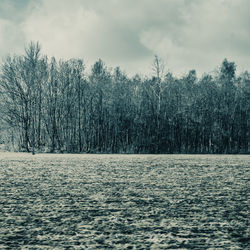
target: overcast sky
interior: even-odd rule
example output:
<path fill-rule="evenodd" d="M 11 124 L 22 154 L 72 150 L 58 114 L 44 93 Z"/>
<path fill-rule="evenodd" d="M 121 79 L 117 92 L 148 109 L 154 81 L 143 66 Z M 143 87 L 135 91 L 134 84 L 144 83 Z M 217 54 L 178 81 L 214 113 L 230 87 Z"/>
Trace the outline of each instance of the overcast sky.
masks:
<path fill-rule="evenodd" d="M 119 66 L 130 74 L 139 73 L 150 75 L 152 73 L 151 66 L 155 54 L 159 55 L 166 63 L 166 68 L 175 74 L 182 74 L 192 69 L 196 69 L 199 75 L 205 72 L 210 72 L 220 65 L 224 58 L 235 61 L 239 71 L 250 70 L 250 0 L 0 0 L 0 57 L 2 58 L 8 54 L 22 54 L 25 46 L 31 41 L 40 41 L 43 53 L 58 58 L 83 58 L 86 64 L 90 65 L 100 58 L 110 67 Z"/>

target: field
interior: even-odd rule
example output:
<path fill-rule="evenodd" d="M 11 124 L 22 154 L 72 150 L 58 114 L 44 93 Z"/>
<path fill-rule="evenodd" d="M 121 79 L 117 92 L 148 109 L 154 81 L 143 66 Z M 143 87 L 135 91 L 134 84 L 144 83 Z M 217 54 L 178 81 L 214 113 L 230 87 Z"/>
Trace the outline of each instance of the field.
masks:
<path fill-rule="evenodd" d="M 249 201 L 250 155 L 89 155 L 79 155 L 41 154 L 35 155 L 19 153 L 1 153 L 0 158 L 0 249 L 14 249 L 18 248 L 27 249 L 82 249 L 86 248 L 95 249 L 111 248 L 122 249 L 158 249 L 191 248 L 198 249 L 217 248 L 246 249 L 250 247 L 250 230 L 249 221 L 250 205 Z"/>

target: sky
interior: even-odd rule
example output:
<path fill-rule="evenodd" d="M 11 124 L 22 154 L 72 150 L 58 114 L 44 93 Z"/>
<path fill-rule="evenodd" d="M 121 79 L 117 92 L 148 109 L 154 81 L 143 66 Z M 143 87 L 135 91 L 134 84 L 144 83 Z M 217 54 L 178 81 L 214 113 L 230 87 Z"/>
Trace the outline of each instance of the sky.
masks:
<path fill-rule="evenodd" d="M 224 58 L 236 63 L 238 72 L 246 70 L 250 71 L 250 0 L 245 0 L 0 0 L 0 57 L 2 61 L 8 55 L 16 54 L 20 55 L 24 53 L 24 48 L 32 41 L 40 43 L 43 55 L 54 56 L 58 59 L 82 58 L 86 65 L 91 65 L 100 58 L 110 67 L 120 66 L 124 70 L 131 75 L 138 73 L 144 75 L 153 75 L 152 66 L 154 55 L 158 55 L 165 63 L 165 69 L 177 75 L 185 74 L 190 70 L 195 69 L 198 75 L 212 72 L 221 65 Z"/>

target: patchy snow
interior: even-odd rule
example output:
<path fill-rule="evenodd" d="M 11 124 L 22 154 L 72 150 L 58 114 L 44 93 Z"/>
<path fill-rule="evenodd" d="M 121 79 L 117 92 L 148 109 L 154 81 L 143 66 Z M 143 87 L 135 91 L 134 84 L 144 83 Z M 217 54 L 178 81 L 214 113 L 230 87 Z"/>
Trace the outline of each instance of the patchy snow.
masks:
<path fill-rule="evenodd" d="M 34 155 L 23 153 L 0 153 L 0 248 L 65 248 L 69 247 L 80 248 L 133 248 L 151 248 L 155 249 L 174 248 L 217 248 L 246 249 L 249 243 L 250 234 L 249 227 L 249 177 L 250 155 L 124 155 L 54 154 L 38 154 Z"/>

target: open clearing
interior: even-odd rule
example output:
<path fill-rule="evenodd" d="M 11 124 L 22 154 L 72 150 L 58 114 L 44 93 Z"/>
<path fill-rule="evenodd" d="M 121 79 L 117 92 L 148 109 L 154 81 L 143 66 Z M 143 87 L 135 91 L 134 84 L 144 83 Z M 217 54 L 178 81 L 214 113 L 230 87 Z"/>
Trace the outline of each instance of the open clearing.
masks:
<path fill-rule="evenodd" d="M 250 232 L 249 221 L 250 205 L 249 201 L 250 155 L 79 155 L 41 154 L 35 155 L 19 153 L 1 153 L 0 158 L 0 248 L 44 249 L 87 248 L 149 249 L 198 248 L 218 248 L 247 249 L 249 245 Z"/>

